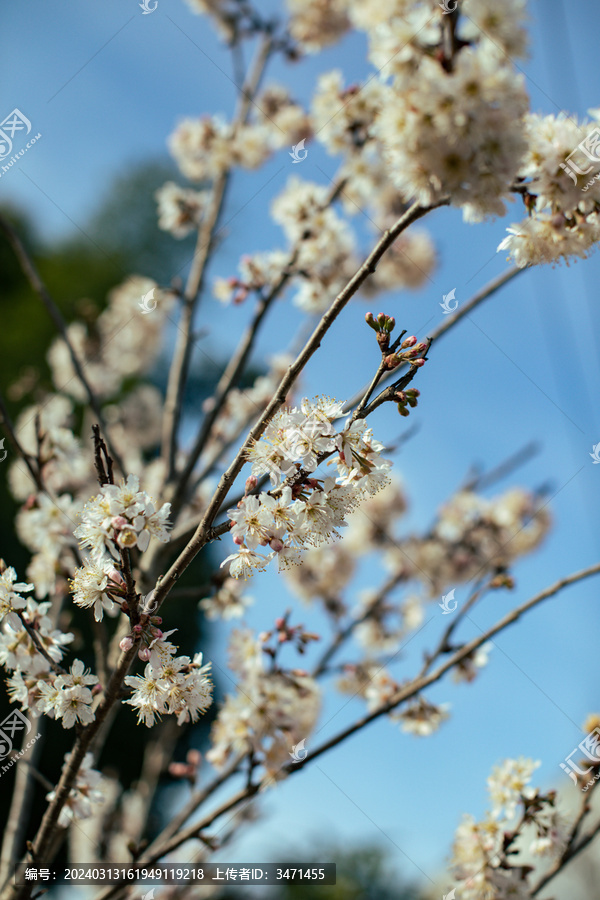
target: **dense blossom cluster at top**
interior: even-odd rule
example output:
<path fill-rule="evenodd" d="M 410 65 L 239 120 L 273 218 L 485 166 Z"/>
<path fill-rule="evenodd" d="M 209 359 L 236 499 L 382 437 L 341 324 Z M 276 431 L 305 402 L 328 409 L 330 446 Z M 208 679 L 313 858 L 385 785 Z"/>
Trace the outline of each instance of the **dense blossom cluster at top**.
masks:
<path fill-rule="evenodd" d="M 600 158 L 596 109 L 588 122 L 563 114 L 544 116 L 530 113 L 524 79 L 516 63 L 527 54 L 526 0 L 513 0 L 499 5 L 491 0 L 463 0 L 458 6 L 458 16 L 446 16 L 436 0 L 395 0 L 383 6 L 376 0 L 288 0 L 291 36 L 300 52 L 314 53 L 340 39 L 353 27 L 366 32 L 370 59 L 376 72 L 362 84 L 345 84 L 341 71 L 324 72 L 317 80 L 311 104 L 305 112 L 281 85 L 272 85 L 258 98 L 249 121 L 235 128 L 219 118 L 183 121 L 171 137 L 171 149 L 184 175 L 195 181 L 211 178 L 234 166 L 256 168 L 279 148 L 314 139 L 342 161 L 336 180 L 344 186 L 338 200 L 348 216 L 363 211 L 384 229 L 413 199 L 427 205 L 443 198 L 462 208 L 465 221 L 476 221 L 506 212 L 506 202 L 521 194 L 529 216 L 511 228 L 500 246 L 519 267 L 586 256 L 600 240 Z M 240 302 L 251 292 L 267 292 L 279 278 L 284 261 L 290 265 L 295 303 L 305 311 L 321 311 L 340 288 L 357 257 L 357 241 L 349 222 L 332 209 L 326 188 L 294 177 L 272 205 L 273 218 L 282 226 L 291 249 L 262 252 L 242 258 L 238 275 L 216 281 L 215 292 L 220 299 Z M 435 266 L 435 253 L 427 234 L 406 236 L 397 252 L 386 257 L 385 270 L 369 281 L 368 291 L 422 286 Z M 194 11 L 211 15 L 223 31 L 236 15 L 229 0 L 188 0 Z M 161 202 L 161 222 L 174 221 L 173 233 L 181 234 L 176 213 L 166 216 Z M 183 203 L 173 194 L 172 206 Z"/>

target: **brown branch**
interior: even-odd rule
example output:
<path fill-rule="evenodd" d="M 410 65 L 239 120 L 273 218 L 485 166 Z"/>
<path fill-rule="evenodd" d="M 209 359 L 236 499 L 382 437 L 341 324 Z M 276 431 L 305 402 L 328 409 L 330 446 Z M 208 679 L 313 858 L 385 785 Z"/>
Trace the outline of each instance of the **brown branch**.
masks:
<path fill-rule="evenodd" d="M 192 324 L 202 290 L 207 262 L 214 244 L 214 233 L 221 213 L 231 171 L 227 170 L 218 177 L 214 184 L 209 208 L 199 230 L 195 253 L 184 293 L 184 303 L 177 341 L 170 369 L 164 410 L 162 441 L 162 457 L 167 466 L 166 481 L 170 482 L 174 475 L 177 450 L 177 436 L 193 346 Z M 258 89 L 266 64 L 272 49 L 272 38 L 267 35 L 261 40 L 255 60 L 245 85 L 241 88 L 237 111 L 233 125 L 234 129 L 246 121 L 252 100 Z"/>
<path fill-rule="evenodd" d="M 112 455 L 124 475 L 125 469 L 122 459 L 111 442 L 106 423 L 98 400 L 84 372 L 84 365 L 80 360 L 68 335 L 66 323 L 59 309 L 51 297 L 32 260 L 11 224 L 6 217 L 0 214 L 0 228 L 4 233 L 16 256 L 24 273 L 33 289 L 38 295 L 53 321 L 61 337 L 67 346 L 73 367 L 78 378 L 85 390 L 91 407 L 102 428 Z"/>
<path fill-rule="evenodd" d="M 456 311 L 453 315 L 445 317 L 445 319 L 430 335 L 431 340 L 437 340 L 490 296 L 526 269 L 515 268 L 510 269 L 491 281 Z M 369 387 L 365 386 L 346 402 L 344 409 L 345 413 L 349 412 L 360 402 Z M 385 376 L 384 380 L 395 377 L 401 369 L 401 366 Z"/>
<path fill-rule="evenodd" d="M 2 394 L 0 392 L 0 407 L 1 423 L 12 446 L 16 452 L 23 460 L 32 478 L 40 491 L 46 491 L 39 468 L 35 469 L 31 461 L 30 455 L 23 448 L 18 438 Z"/>
<path fill-rule="evenodd" d="M 428 675 L 418 678 L 400 689 L 391 699 L 376 710 L 364 716 L 324 743 L 302 760 L 293 764 L 286 765 L 284 769 L 288 775 L 298 771 L 373 721 L 390 712 L 398 706 L 420 693 L 427 687 L 441 679 L 443 675 L 472 653 L 492 637 L 514 623 L 527 612 L 545 600 L 557 594 L 565 587 L 600 573 L 599 563 L 561 579 L 512 611 L 484 633 L 463 646 L 433 672 Z M 239 804 L 253 796 L 260 790 L 262 783 L 258 783 L 241 790 L 199 822 L 193 824 L 146 854 L 140 859 L 140 863 L 148 864 L 156 861 L 189 840 L 196 837 L 219 817 L 236 808 Z M 593 835 L 588 835 L 583 841 L 589 843 Z M 578 846 L 577 852 L 583 848 Z"/>
<path fill-rule="evenodd" d="M 211 400 L 210 409 L 203 420 L 198 434 L 178 481 L 172 502 L 172 521 L 174 522 L 181 508 L 185 491 L 195 466 L 203 451 L 210 436 L 211 430 L 223 408 L 226 398 L 239 381 L 256 340 L 261 325 L 274 302 L 280 295 L 294 274 L 294 266 L 297 260 L 302 241 L 299 241 L 291 252 L 287 263 L 277 280 L 265 296 L 260 298 L 250 322 L 236 350 L 219 381 Z M 340 179 L 331 189 L 322 207 L 326 209 L 337 199 L 346 183 L 346 179 Z"/>
<path fill-rule="evenodd" d="M 357 292 L 367 278 L 376 271 L 377 265 L 386 251 L 409 225 L 418 220 L 434 209 L 448 204 L 449 200 L 445 198 L 430 206 L 424 207 L 417 203 L 413 204 L 379 240 L 367 258 L 326 311 L 303 349 L 288 369 L 266 409 L 248 435 L 233 461 L 221 478 L 216 491 L 194 535 L 169 569 L 157 582 L 154 596 L 159 608 L 171 589 L 198 553 L 217 534 L 212 529 L 212 525 L 230 489 L 246 461 L 247 450 L 258 440 L 273 417 L 283 404 L 291 387 L 300 373 L 320 346 L 322 340 L 349 301 Z"/>

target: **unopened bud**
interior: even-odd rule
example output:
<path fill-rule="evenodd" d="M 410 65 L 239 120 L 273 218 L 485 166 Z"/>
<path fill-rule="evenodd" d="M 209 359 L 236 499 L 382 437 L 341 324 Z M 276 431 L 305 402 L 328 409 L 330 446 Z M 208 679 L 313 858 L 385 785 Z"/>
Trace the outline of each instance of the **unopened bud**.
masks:
<path fill-rule="evenodd" d="M 124 585 L 125 582 L 120 572 L 116 568 L 112 567 L 107 572 L 109 578 L 114 582 L 120 585 Z"/>
<path fill-rule="evenodd" d="M 111 523 L 116 530 L 120 530 L 129 524 L 126 518 L 122 516 L 116 516 L 111 518 Z"/>
<path fill-rule="evenodd" d="M 138 655 L 139 659 L 146 662 L 150 660 L 151 653 L 150 648 L 145 647 L 138 650 Z"/>
<path fill-rule="evenodd" d="M 426 361 L 425 359 L 421 358 L 410 362 L 412 365 L 416 367 L 420 367 L 424 365 Z"/>
<path fill-rule="evenodd" d="M 193 749 L 187 752 L 186 758 L 188 763 L 196 768 L 200 765 L 202 757 L 200 751 Z"/>
<path fill-rule="evenodd" d="M 126 636 L 121 640 L 119 645 L 121 650 L 125 652 L 129 651 L 133 646 L 133 641 L 130 636 Z"/>
<path fill-rule="evenodd" d="M 272 538 L 269 543 L 270 548 L 277 553 L 281 552 L 285 545 L 281 539 L 277 538 Z"/>
<path fill-rule="evenodd" d="M 258 478 L 254 475 L 250 475 L 247 479 L 245 483 L 245 495 L 247 495 L 254 489 L 255 489 L 258 484 Z"/>
<path fill-rule="evenodd" d="M 244 541 L 243 536 L 239 535 L 237 535 L 233 537 L 233 543 L 239 546 L 243 545 Z"/>
<path fill-rule="evenodd" d="M 409 411 L 406 407 L 406 406 L 400 403 L 398 405 L 398 412 L 399 412 L 401 416 L 405 417 L 409 415 Z"/>
<path fill-rule="evenodd" d="M 142 626 L 138 624 L 136 624 L 135 626 L 134 624 L 133 630 L 136 634 L 140 634 L 142 631 Z"/>
<path fill-rule="evenodd" d="M 417 338 L 414 335 L 407 338 L 403 341 L 401 345 L 401 349 L 406 349 L 414 346 L 417 342 Z"/>
<path fill-rule="evenodd" d="M 154 616 L 150 618 L 150 622 L 155 625 L 161 625 L 163 621 L 161 616 Z"/>
<path fill-rule="evenodd" d="M 401 360 L 394 354 L 390 354 L 383 360 L 386 369 L 390 370 L 396 368 L 400 364 Z"/>
<path fill-rule="evenodd" d="M 365 316 L 365 320 L 368 325 L 376 331 L 380 330 L 372 313 L 368 312 Z"/>

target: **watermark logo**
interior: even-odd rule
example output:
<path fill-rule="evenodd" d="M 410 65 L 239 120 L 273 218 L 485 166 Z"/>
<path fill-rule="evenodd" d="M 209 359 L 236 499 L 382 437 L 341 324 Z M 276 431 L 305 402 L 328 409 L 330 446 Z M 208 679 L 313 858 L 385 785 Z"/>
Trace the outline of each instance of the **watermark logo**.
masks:
<path fill-rule="evenodd" d="M 305 747 L 305 738 L 297 744 L 293 746 L 292 750 L 289 754 L 295 764 L 302 761 L 307 757 L 308 753 Z"/>
<path fill-rule="evenodd" d="M 145 894 L 143 894 L 141 900 L 154 900 L 154 896 L 155 888 L 152 888 L 150 891 Z"/>
<path fill-rule="evenodd" d="M 584 176 L 590 173 L 596 167 L 600 164 L 600 127 L 595 127 L 591 131 L 577 146 L 560 166 L 572 180 L 576 186 L 578 175 Z M 582 189 L 586 191 L 596 178 Z M 576 160 L 572 158 L 577 155 Z M 581 167 L 586 165 L 586 169 Z"/>
<path fill-rule="evenodd" d="M 449 14 L 453 12 L 457 9 L 457 0 L 454 0 L 454 4 L 452 7 L 452 0 L 443 0 L 443 3 L 438 4 L 443 11 L 443 15 Z"/>
<path fill-rule="evenodd" d="M 1 453 L 0 458 L 0 462 L 4 461 L 6 458 L 8 454 L 7 455 L 7 451 L 4 447 L 4 444 L 5 438 L 0 439 L 0 449 Z"/>
<path fill-rule="evenodd" d="M 158 0 L 154 0 L 154 6 L 149 6 L 149 0 L 143 0 L 143 2 L 138 4 L 141 9 L 143 10 L 143 14 L 147 14 L 151 13 L 156 10 L 158 4 Z"/>
<path fill-rule="evenodd" d="M 442 614 L 446 615 L 451 613 L 455 611 L 457 607 L 457 602 L 454 598 L 455 589 L 452 589 L 448 594 L 442 596 L 442 602 L 437 604 L 442 610 Z M 454 605 L 451 605 L 453 601 Z"/>
<path fill-rule="evenodd" d="M 13 746 L 13 740 L 16 732 L 25 730 L 28 734 L 31 730 L 31 722 L 18 710 L 13 710 L 0 724 L 0 759 L 4 759 L 12 752 Z"/>
<path fill-rule="evenodd" d="M 155 591 L 154 589 L 147 594 L 141 597 L 141 602 L 139 611 L 141 615 L 150 615 L 157 610 L 159 605 L 157 601 L 154 600 L 155 595 Z"/>
<path fill-rule="evenodd" d="M 589 454 L 593 461 L 593 464 L 600 464 L 600 442 L 593 446 L 593 452 Z M 0 445 L 4 442 L 0 442 Z"/>
<path fill-rule="evenodd" d="M 12 156 L 8 159 L 13 150 L 13 143 L 16 137 L 26 136 L 32 131 L 32 122 L 16 107 L 5 119 L 0 122 L 0 177 L 9 170 L 12 166 L 41 137 L 41 133 L 37 134 Z M 6 160 L 6 164 L 2 164 L 2 160 Z"/>
<path fill-rule="evenodd" d="M 157 306 L 157 302 L 154 298 L 154 292 L 155 288 L 152 289 L 144 295 L 138 305 L 140 308 L 143 314 L 148 314 L 154 310 L 155 310 Z M 149 302 L 153 300 L 153 303 Z"/>
<path fill-rule="evenodd" d="M 16 132 L 20 132 L 26 129 L 24 134 L 30 134 L 32 126 L 30 121 L 19 109 L 15 108 L 0 124 L 0 160 L 5 158 L 12 152 L 13 144 L 13 139 Z"/>
<path fill-rule="evenodd" d="M 443 895 L 443 896 L 442 900 L 455 900 L 455 894 L 456 888 L 453 888 L 448 895 Z"/>
<path fill-rule="evenodd" d="M 596 726 L 584 739 L 565 759 L 565 762 L 560 763 L 560 766 L 576 786 L 578 783 L 578 775 L 583 777 L 589 774 L 593 768 L 600 766 L 600 727 Z M 572 757 L 579 752 L 594 764 L 586 769 L 580 769 L 577 764 L 573 762 Z M 600 771 L 595 778 L 581 790 L 585 792 L 600 776 Z"/>
<path fill-rule="evenodd" d="M 456 289 L 454 287 L 447 295 L 443 295 L 443 302 L 439 304 L 442 308 L 444 314 L 450 314 L 456 310 L 458 306 L 458 302 L 455 298 L 455 293 Z M 451 305 L 451 301 L 455 300 L 454 305 Z"/>
<path fill-rule="evenodd" d="M 308 154 L 308 150 L 304 146 L 306 138 L 304 138 L 297 144 L 292 147 L 292 152 L 288 153 L 292 159 L 294 164 L 298 163 L 302 161 L 306 158 Z"/>

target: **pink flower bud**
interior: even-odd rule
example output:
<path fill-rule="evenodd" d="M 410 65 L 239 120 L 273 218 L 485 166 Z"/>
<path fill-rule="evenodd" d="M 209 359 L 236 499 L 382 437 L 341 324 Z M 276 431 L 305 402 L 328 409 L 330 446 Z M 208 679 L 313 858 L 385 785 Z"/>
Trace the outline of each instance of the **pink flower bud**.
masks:
<path fill-rule="evenodd" d="M 237 535 L 233 537 L 233 543 L 239 546 L 243 545 L 244 541 L 243 537 L 239 535 Z"/>
<path fill-rule="evenodd" d="M 92 691 L 92 696 L 96 696 L 104 691 L 103 690 L 102 684 L 98 683 L 93 686 Z"/>
<path fill-rule="evenodd" d="M 412 362 L 411 364 L 416 367 L 420 367 L 424 365 L 426 361 L 427 360 L 420 358 L 422 359 L 417 359 L 413 361 Z"/>
<path fill-rule="evenodd" d="M 281 629 L 285 627 L 285 618 L 283 617 L 278 617 L 275 621 L 275 626 L 277 629 Z"/>
<path fill-rule="evenodd" d="M 169 774 L 176 778 L 182 778 L 188 776 L 188 767 L 186 764 L 179 762 L 171 762 L 168 767 Z"/>
<path fill-rule="evenodd" d="M 109 578 L 115 583 L 124 586 L 125 582 L 120 572 L 116 568 L 112 567 L 107 572 Z"/>
<path fill-rule="evenodd" d="M 269 543 L 270 548 L 277 553 L 282 551 L 285 545 L 281 539 L 277 538 L 272 538 Z"/>
<path fill-rule="evenodd" d="M 202 757 L 200 751 L 193 749 L 187 752 L 186 758 L 188 763 L 192 766 L 196 768 L 200 765 Z"/>
<path fill-rule="evenodd" d="M 163 620 L 161 616 L 152 616 L 150 620 L 152 624 L 157 625 L 161 625 Z"/>
<path fill-rule="evenodd" d="M 247 479 L 245 483 L 245 496 L 254 489 L 255 489 L 258 484 L 258 479 L 255 475 L 250 475 Z"/>
<path fill-rule="evenodd" d="M 412 347 L 417 343 L 417 339 L 414 335 L 407 338 L 403 341 L 401 345 L 401 349 L 404 349 Z"/>
<path fill-rule="evenodd" d="M 151 652 L 146 646 L 138 651 L 138 655 L 139 659 L 146 662 L 150 660 Z"/>
<path fill-rule="evenodd" d="M 163 633 L 162 630 L 158 629 L 154 629 L 153 632 L 154 638 L 158 639 L 159 640 L 163 637 Z"/>
<path fill-rule="evenodd" d="M 111 518 L 111 523 L 115 529 L 115 530 L 119 530 L 123 528 L 129 524 L 127 520 L 122 516 L 116 516 Z"/>
<path fill-rule="evenodd" d="M 396 368 L 400 364 L 401 360 L 393 354 L 389 354 L 384 360 L 385 367 L 389 370 Z"/>
<path fill-rule="evenodd" d="M 376 322 L 372 313 L 368 312 L 365 316 L 365 320 L 368 325 L 372 328 L 377 331 L 378 330 L 378 326 Z"/>
<path fill-rule="evenodd" d="M 140 634 L 142 631 L 142 627 L 140 624 L 136 624 L 133 628 L 133 630 L 136 634 Z"/>
<path fill-rule="evenodd" d="M 119 645 L 121 650 L 125 652 L 129 651 L 133 646 L 133 641 L 130 636 L 126 636 L 121 640 Z"/>

